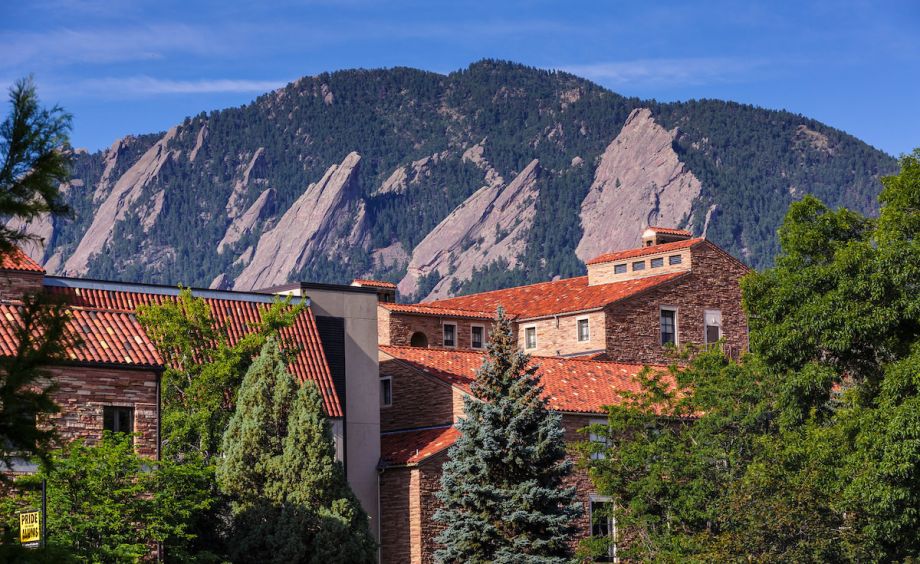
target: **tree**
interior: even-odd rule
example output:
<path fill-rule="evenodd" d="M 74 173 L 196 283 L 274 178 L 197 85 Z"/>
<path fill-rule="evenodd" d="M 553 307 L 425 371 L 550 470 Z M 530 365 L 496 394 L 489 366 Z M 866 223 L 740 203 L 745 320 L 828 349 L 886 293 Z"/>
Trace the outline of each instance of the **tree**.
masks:
<path fill-rule="evenodd" d="M 44 466 L 38 475 L 21 478 L 17 487 L 22 493 L 8 498 L 4 512 L 7 531 L 15 531 L 18 526 L 15 508 L 36 507 L 38 503 L 34 485 L 46 478 L 48 486 L 48 502 L 47 523 L 49 548 L 53 553 L 69 554 L 81 561 L 95 562 L 140 561 L 149 556 L 159 541 L 179 547 L 192 539 L 187 524 L 189 516 L 214 503 L 200 483 L 207 478 L 207 467 L 199 462 L 186 461 L 181 465 L 166 461 L 159 462 L 140 457 L 135 453 L 131 435 L 106 433 L 100 442 L 92 447 L 79 439 L 53 455 L 53 464 Z M 187 562 L 193 555 L 176 550 L 171 556 Z"/>
<path fill-rule="evenodd" d="M 500 308 L 493 326 L 487 355 L 472 387 L 472 397 L 464 398 L 464 418 L 457 424 L 461 435 L 449 451 L 443 470 L 441 489 L 437 495 L 443 506 L 434 516 L 446 526 L 437 541 L 443 546 L 435 555 L 442 562 L 564 562 L 571 558 L 572 521 L 580 514 L 573 487 L 564 487 L 563 480 L 570 473 L 572 465 L 566 454 L 560 415 L 549 411 L 544 397 L 537 366 L 530 365 L 530 358 L 518 349 L 509 321 Z"/>
<path fill-rule="evenodd" d="M 72 117 L 57 106 L 49 109 L 41 108 L 32 78 L 18 80 L 10 90 L 11 112 L 0 126 L 0 195 L 0 217 L 17 219 L 28 222 L 44 214 L 61 215 L 70 211 L 58 187 L 69 179 L 70 158 L 62 149 L 68 142 L 68 136 Z M 9 252 L 15 242 L 33 238 L 5 222 L 0 225 L 0 251 Z"/>
<path fill-rule="evenodd" d="M 217 477 L 220 487 L 232 499 L 233 525 L 232 559 L 236 561 L 309 562 L 373 562 L 376 558 L 376 547 L 368 529 L 367 517 L 347 484 L 342 465 L 336 458 L 331 429 L 322 411 L 322 397 L 312 381 L 298 385 L 287 369 L 284 355 L 275 339 L 269 338 L 247 372 L 239 392 L 237 404 L 223 439 L 223 456 L 218 463 Z"/>
<path fill-rule="evenodd" d="M 727 361 L 716 352 L 703 353 L 673 374 L 678 388 L 664 397 L 653 379 L 640 380 L 642 391 L 627 404 L 610 408 L 606 457 L 601 460 L 583 460 L 600 492 L 616 497 L 619 505 L 617 524 L 631 541 L 621 553 L 636 560 L 773 561 L 905 561 L 920 556 L 920 397 L 920 152 L 902 157 L 900 175 L 884 178 L 879 219 L 869 219 L 845 209 L 832 210 L 811 196 L 792 204 L 778 234 L 783 248 L 774 268 L 747 276 L 741 283 L 751 331 L 751 351 L 740 364 Z"/>

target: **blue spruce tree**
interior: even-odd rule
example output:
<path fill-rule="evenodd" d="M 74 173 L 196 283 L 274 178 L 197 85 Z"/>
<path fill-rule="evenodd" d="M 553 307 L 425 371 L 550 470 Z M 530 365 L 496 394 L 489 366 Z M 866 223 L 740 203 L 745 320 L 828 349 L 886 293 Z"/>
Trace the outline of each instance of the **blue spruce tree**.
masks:
<path fill-rule="evenodd" d="M 443 562 L 562 563 L 572 559 L 571 538 L 573 521 L 580 513 L 580 506 L 575 502 L 575 487 L 564 487 L 563 480 L 571 471 L 572 463 L 567 459 L 560 415 L 548 411 L 536 365 L 530 366 L 530 357 L 519 351 L 509 321 L 499 308 L 485 360 L 472 387 L 473 396 L 464 399 L 465 418 L 457 425 L 462 434 L 450 451 L 443 469 L 442 486 L 438 496 L 443 505 L 434 517 L 447 526 L 436 540 L 444 547 L 436 552 L 436 558 Z"/>

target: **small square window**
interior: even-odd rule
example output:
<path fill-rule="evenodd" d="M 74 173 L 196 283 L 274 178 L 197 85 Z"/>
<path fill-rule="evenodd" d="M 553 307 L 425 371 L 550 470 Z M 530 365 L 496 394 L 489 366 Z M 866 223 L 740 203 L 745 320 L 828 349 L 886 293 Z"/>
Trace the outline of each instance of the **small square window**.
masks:
<path fill-rule="evenodd" d="M 627 272 L 627 265 L 625 264 L 618 264 L 614 265 L 614 273 L 617 274 L 622 274 Z"/>
<path fill-rule="evenodd" d="M 677 265 L 682 263 L 682 255 L 673 255 L 668 257 L 669 265 Z"/>
<path fill-rule="evenodd" d="M 443 347 L 456 347 L 456 324 L 444 324 L 443 329 Z"/>
<path fill-rule="evenodd" d="M 525 330 L 525 349 L 533 349 L 537 347 L 537 340 L 536 327 L 527 327 Z"/>
<path fill-rule="evenodd" d="M 664 266 L 664 260 L 663 256 L 658 258 L 653 258 L 650 262 L 651 268 L 659 268 Z"/>
<path fill-rule="evenodd" d="M 112 406 L 104 406 L 103 411 L 103 428 L 105 430 L 117 433 L 134 433 L 134 409 L 130 407 Z"/>
<path fill-rule="evenodd" d="M 473 325 L 475 326 L 471 326 L 471 348 L 479 349 L 483 348 L 484 344 L 484 326 L 477 326 Z"/>
<path fill-rule="evenodd" d="M 392 405 L 392 381 L 390 377 L 384 377 L 386 378 L 381 378 L 380 383 L 381 386 L 380 391 L 380 396 L 381 406 L 388 407 Z"/>
<path fill-rule="evenodd" d="M 632 263 L 632 269 L 633 271 L 637 271 L 644 270 L 645 268 L 645 261 L 637 261 Z"/>
<path fill-rule="evenodd" d="M 579 342 L 585 342 L 589 340 L 590 336 L 589 319 L 586 318 L 577 320 L 577 337 Z"/>

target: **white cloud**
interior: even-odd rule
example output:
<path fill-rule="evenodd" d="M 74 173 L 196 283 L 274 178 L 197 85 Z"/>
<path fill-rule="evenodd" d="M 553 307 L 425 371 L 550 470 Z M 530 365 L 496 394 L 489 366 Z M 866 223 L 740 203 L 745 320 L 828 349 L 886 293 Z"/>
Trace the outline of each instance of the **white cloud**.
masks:
<path fill-rule="evenodd" d="M 234 93 L 262 93 L 273 90 L 285 85 L 288 81 L 276 80 L 212 79 L 190 80 L 182 80 L 164 79 L 147 76 L 137 76 L 133 77 L 88 79 L 73 85 L 69 89 L 85 95 L 94 95 L 114 98 L 153 95 L 188 94 Z M 55 90 L 64 88 L 58 84 Z"/>
<path fill-rule="evenodd" d="M 645 59 L 564 66 L 562 70 L 611 85 L 667 86 L 730 81 L 745 77 L 755 70 L 764 67 L 766 63 L 762 60 L 733 58 L 673 58 L 671 59 Z"/>

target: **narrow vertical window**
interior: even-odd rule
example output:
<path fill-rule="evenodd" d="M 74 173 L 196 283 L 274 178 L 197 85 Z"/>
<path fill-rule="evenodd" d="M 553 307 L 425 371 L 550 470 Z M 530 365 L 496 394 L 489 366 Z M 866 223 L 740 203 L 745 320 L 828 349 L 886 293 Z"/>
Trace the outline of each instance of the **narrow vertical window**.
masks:
<path fill-rule="evenodd" d="M 134 433 L 134 428 L 133 422 L 134 418 L 134 409 L 130 407 L 112 406 L 104 406 L 103 411 L 103 429 L 109 431 L 119 433 Z"/>
<path fill-rule="evenodd" d="M 589 457 L 593 460 L 601 460 L 606 458 L 606 452 L 608 444 L 608 438 L 606 433 L 602 432 L 592 432 L 589 433 L 589 440 L 594 448 Z M 593 425 L 606 425 L 608 420 L 597 420 L 590 423 Z"/>
<path fill-rule="evenodd" d="M 456 324 L 444 324 L 443 329 L 443 347 L 456 347 Z"/>
<path fill-rule="evenodd" d="M 388 407 L 392 405 L 392 382 L 391 377 L 385 377 L 380 380 L 381 389 L 380 387 L 380 398 L 382 407 Z"/>
<path fill-rule="evenodd" d="M 592 498 L 590 502 L 591 536 L 597 538 L 605 539 L 608 543 L 608 549 L 606 555 L 595 560 L 599 562 L 616 562 L 616 523 L 614 515 L 614 503 L 608 498 Z"/>
<path fill-rule="evenodd" d="M 722 337 L 722 329 L 721 310 L 705 310 L 704 314 L 705 328 L 705 344 L 712 344 L 718 342 Z"/>
<path fill-rule="evenodd" d="M 525 349 L 533 349 L 537 347 L 537 340 L 536 327 L 527 327 L 525 330 Z"/>
<path fill-rule="evenodd" d="M 589 318 L 577 319 L 577 338 L 579 342 L 587 342 L 590 338 Z"/>
<path fill-rule="evenodd" d="M 480 326 L 472 325 L 471 328 L 471 348 L 478 349 L 483 348 L 484 344 L 484 327 Z"/>
<path fill-rule="evenodd" d="M 676 334 L 677 314 L 676 310 L 662 308 L 660 311 L 660 327 L 661 345 L 676 345 Z"/>

